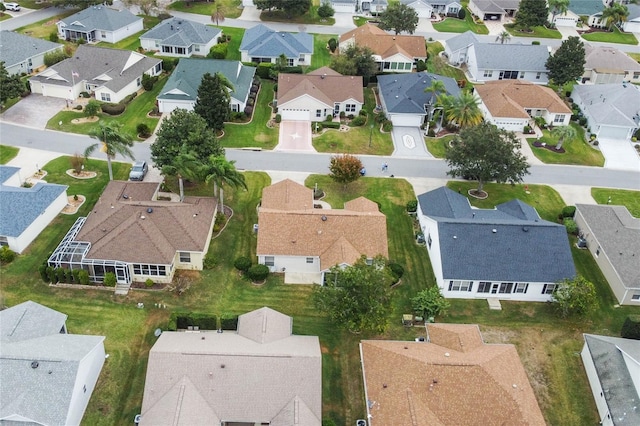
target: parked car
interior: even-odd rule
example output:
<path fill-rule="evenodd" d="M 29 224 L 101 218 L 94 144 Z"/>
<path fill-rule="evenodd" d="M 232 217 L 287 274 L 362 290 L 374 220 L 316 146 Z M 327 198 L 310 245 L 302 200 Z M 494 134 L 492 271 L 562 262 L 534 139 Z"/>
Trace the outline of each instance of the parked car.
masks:
<path fill-rule="evenodd" d="M 148 166 L 146 161 L 137 161 L 133 166 L 130 172 L 129 176 L 129 180 L 134 181 L 143 181 L 144 178 L 148 170 Z"/>
<path fill-rule="evenodd" d="M 6 9 L 10 11 L 20 11 L 21 9 L 20 5 L 17 3 L 4 3 Z"/>

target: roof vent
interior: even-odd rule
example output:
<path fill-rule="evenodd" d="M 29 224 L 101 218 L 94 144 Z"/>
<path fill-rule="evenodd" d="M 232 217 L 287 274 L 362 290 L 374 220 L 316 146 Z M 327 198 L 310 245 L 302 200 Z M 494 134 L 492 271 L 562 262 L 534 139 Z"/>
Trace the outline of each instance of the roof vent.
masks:
<path fill-rule="evenodd" d="M 453 239 L 457 239 L 457 236 L 455 235 L 454 234 Z"/>
<path fill-rule="evenodd" d="M 450 355 L 451 354 L 447 352 L 443 355 L 446 357 L 449 357 Z"/>
<path fill-rule="evenodd" d="M 147 209 L 147 213 L 152 213 L 153 211 L 154 210 L 150 207 L 148 208 Z"/>
<path fill-rule="evenodd" d="M 38 368 L 39 364 L 39 362 L 37 361 L 32 361 L 31 364 L 31 368 L 34 369 Z"/>
<path fill-rule="evenodd" d="M 327 74 L 323 74 L 321 77 L 321 79 L 325 79 L 326 75 Z"/>
<path fill-rule="evenodd" d="M 126 194 L 123 194 L 122 197 L 123 199 L 127 199 L 130 197 Z"/>
<path fill-rule="evenodd" d="M 323 220 L 321 221 L 327 221 L 327 219 L 326 215 L 322 215 L 321 219 Z"/>
<path fill-rule="evenodd" d="M 495 229 L 492 229 L 492 233 L 497 233 L 497 229 L 493 228 Z"/>
<path fill-rule="evenodd" d="M 140 217 L 141 220 L 144 220 L 145 218 L 144 214 L 143 216 L 142 214 Z"/>
<path fill-rule="evenodd" d="M 528 232 L 529 228 L 528 230 L 528 227 L 525 226 L 521 229 L 525 232 Z"/>

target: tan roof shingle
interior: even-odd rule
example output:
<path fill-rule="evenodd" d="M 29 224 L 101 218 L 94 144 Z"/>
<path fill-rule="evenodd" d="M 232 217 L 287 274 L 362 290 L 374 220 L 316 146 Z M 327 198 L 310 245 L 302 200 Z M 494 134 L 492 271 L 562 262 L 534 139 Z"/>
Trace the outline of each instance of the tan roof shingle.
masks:
<path fill-rule="evenodd" d="M 343 44 L 352 39 L 356 45 L 370 48 L 374 54 L 381 56 L 384 59 L 391 56 L 396 53 L 401 53 L 407 57 L 412 58 L 423 58 L 427 56 L 425 39 L 421 36 L 405 35 L 395 35 L 389 34 L 375 25 L 371 24 L 366 24 L 341 35 L 339 43 Z"/>
<path fill-rule="evenodd" d="M 552 89 L 535 84 L 528 81 L 514 80 L 501 80 L 497 81 L 489 81 L 482 85 L 477 85 L 474 89 L 493 117 L 503 117 L 526 118 L 530 117 L 524 109 L 545 109 L 552 113 L 558 113 L 571 114 L 571 110 L 558 96 Z"/>
<path fill-rule="evenodd" d="M 363 86 L 362 76 L 345 76 L 335 73 L 311 74 L 290 74 L 280 73 L 278 77 L 278 104 L 280 105 L 304 95 L 308 95 L 332 107 L 335 102 L 343 102 L 349 99 L 353 99 L 360 103 L 364 103 Z"/>

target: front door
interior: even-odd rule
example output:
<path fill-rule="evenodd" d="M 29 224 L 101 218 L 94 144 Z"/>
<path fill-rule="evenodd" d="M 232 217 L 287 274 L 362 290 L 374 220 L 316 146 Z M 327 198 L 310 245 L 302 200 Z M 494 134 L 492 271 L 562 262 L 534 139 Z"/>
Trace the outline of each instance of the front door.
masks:
<path fill-rule="evenodd" d="M 334 103 L 334 115 L 339 115 L 340 111 L 340 104 L 338 103 Z"/>

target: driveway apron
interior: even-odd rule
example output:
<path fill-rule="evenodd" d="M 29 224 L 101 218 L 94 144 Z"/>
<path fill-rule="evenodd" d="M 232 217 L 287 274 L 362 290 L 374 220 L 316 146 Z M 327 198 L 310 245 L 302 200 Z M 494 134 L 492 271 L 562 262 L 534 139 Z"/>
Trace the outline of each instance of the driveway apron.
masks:
<path fill-rule="evenodd" d="M 605 168 L 614 169 L 640 171 L 640 158 L 630 142 L 621 140 L 608 139 L 604 138 L 599 138 L 599 147 L 605 158 Z"/>
<path fill-rule="evenodd" d="M 311 134 L 311 123 L 308 121 L 283 121 L 280 123 L 279 134 L 279 143 L 273 150 L 278 150 L 316 152 L 312 145 Z"/>
<path fill-rule="evenodd" d="M 396 127 L 394 126 L 392 130 L 392 137 L 394 144 L 394 149 L 393 156 L 399 157 L 426 158 L 433 158 L 426 148 L 426 145 L 420 128 L 416 127 Z"/>
<path fill-rule="evenodd" d="M 37 94 L 32 94 L 22 99 L 0 116 L 1 120 L 7 122 L 40 129 L 45 129 L 48 121 L 59 112 L 66 107 L 66 100 L 52 97 L 47 97 Z"/>

